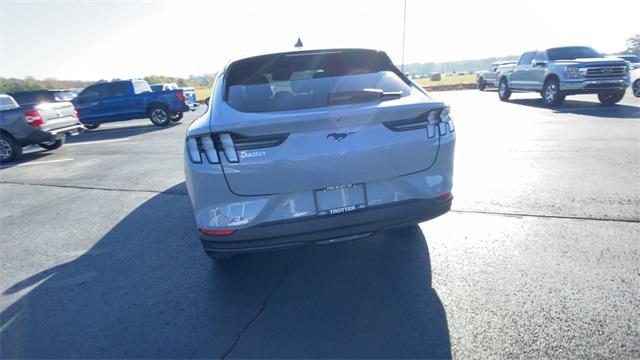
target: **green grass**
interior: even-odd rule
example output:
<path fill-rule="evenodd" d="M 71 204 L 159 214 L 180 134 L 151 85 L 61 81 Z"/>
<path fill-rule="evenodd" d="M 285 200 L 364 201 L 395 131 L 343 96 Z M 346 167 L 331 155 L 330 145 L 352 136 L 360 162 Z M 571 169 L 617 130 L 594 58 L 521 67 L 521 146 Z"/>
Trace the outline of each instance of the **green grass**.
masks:
<path fill-rule="evenodd" d="M 212 89 L 209 87 L 205 88 L 195 88 L 196 98 L 197 102 L 198 101 L 204 100 L 210 96 L 211 92 Z"/>
<path fill-rule="evenodd" d="M 476 83 L 476 74 L 469 74 L 465 75 L 445 76 L 443 74 L 442 80 L 438 81 L 432 81 L 428 78 L 414 79 L 419 85 L 424 86 L 450 85 L 467 84 L 471 84 Z"/>

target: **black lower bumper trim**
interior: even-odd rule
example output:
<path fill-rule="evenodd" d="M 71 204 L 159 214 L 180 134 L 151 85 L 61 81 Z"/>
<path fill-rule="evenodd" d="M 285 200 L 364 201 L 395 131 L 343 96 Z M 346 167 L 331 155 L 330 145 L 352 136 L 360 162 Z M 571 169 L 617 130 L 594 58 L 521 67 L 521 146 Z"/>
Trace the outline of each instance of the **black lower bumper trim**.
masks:
<path fill-rule="evenodd" d="M 310 243 L 327 243 L 329 239 L 353 239 L 361 237 L 356 235 L 373 233 L 391 228 L 414 224 L 434 218 L 444 214 L 450 210 L 452 198 L 442 201 L 430 199 L 404 201 L 390 205 L 380 205 L 345 214 L 322 216 L 316 216 L 298 219 L 271 222 L 244 229 L 238 230 L 232 235 L 216 237 L 212 236 L 200 235 L 203 246 L 205 251 L 226 252 L 251 252 L 300 246 Z"/>

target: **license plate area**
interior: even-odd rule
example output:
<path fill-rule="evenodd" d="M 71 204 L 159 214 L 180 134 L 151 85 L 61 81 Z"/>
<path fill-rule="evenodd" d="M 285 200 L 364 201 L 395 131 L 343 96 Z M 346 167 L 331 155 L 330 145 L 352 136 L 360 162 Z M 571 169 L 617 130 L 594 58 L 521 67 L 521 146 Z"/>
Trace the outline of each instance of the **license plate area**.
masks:
<path fill-rule="evenodd" d="M 334 186 L 314 191 L 314 194 L 318 215 L 332 215 L 350 212 L 367 207 L 366 206 L 366 192 L 364 184 L 348 184 L 344 185 Z"/>

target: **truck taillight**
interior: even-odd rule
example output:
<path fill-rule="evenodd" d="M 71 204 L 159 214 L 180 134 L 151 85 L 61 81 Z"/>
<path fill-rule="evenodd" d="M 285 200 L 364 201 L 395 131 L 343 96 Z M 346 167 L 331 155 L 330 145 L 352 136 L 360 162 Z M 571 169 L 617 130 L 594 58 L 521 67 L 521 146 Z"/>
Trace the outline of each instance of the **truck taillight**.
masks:
<path fill-rule="evenodd" d="M 77 110 L 76 110 L 74 106 L 73 110 L 73 114 L 75 118 L 79 119 L 79 114 Z"/>
<path fill-rule="evenodd" d="M 32 126 L 40 126 L 44 124 L 41 114 L 37 111 L 26 111 L 25 113 L 24 111 L 24 116 L 27 123 Z"/>
<path fill-rule="evenodd" d="M 186 101 L 187 99 L 183 92 L 181 91 L 179 91 L 175 93 L 176 98 L 181 101 Z"/>

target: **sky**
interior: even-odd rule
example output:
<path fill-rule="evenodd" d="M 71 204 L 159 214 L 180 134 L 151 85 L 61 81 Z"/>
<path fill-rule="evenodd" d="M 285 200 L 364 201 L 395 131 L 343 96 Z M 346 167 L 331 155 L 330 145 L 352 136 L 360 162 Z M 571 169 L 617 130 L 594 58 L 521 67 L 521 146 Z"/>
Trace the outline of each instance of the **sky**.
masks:
<path fill-rule="evenodd" d="M 299 36 L 307 48 L 363 47 L 385 50 L 397 65 L 402 61 L 403 16 L 404 0 L 272 0 L 268 1 L 248 0 L 136 0 L 91 1 L 71 0 L 0 0 L 0 77 L 25 77 L 88 80 L 142 77 L 148 75 L 188 76 L 216 72 L 231 59 L 265 52 L 291 49 Z M 616 0 L 614 12 L 591 1 L 528 0 L 524 1 L 440 1 L 406 0 L 405 63 L 451 61 L 519 54 L 524 51 L 566 45 L 589 45 L 602 52 L 611 53 L 623 50 L 627 39 L 640 31 L 637 16 L 640 12 L 640 1 Z"/>

